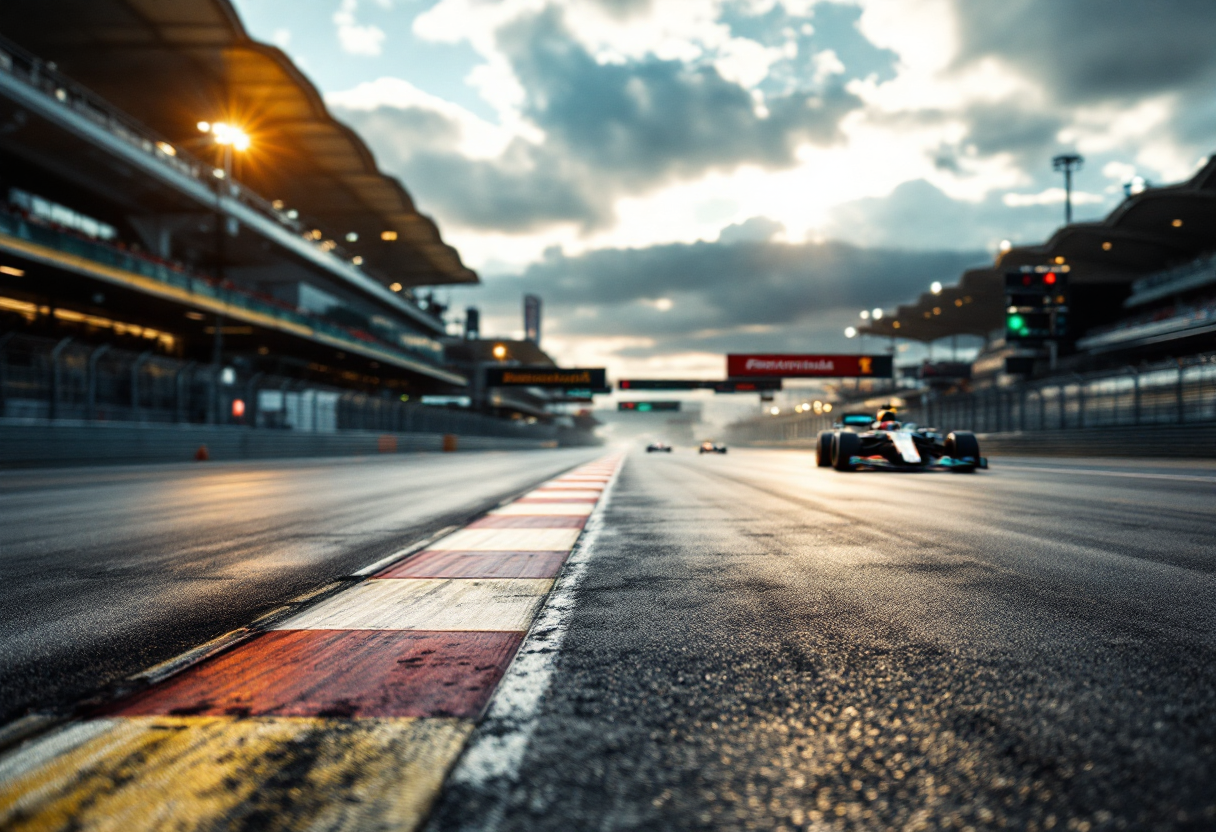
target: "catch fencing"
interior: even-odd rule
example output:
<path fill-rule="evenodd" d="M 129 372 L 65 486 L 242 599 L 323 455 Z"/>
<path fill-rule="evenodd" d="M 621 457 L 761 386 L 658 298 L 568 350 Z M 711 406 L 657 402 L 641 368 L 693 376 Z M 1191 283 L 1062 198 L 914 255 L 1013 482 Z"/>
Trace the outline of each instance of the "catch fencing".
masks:
<path fill-rule="evenodd" d="M 919 403 L 901 410 L 901 420 L 948 430 L 963 429 L 985 434 L 1073 432 L 1122 427 L 1216 426 L 1216 353 L 1173 361 L 1090 374 L 1061 376 L 972 391 L 943 394 L 928 393 Z M 814 438 L 820 430 L 830 429 L 836 416 L 847 410 L 868 410 L 876 408 L 860 403 L 837 403 L 832 414 L 801 414 L 753 419 L 731 426 L 733 442 L 783 442 Z"/>
<path fill-rule="evenodd" d="M 348 430 L 393 433 L 419 433 L 543 440 L 556 439 L 556 427 L 384 398 L 245 369 L 178 360 L 149 350 L 143 352 L 86 344 L 67 337 L 60 341 L 10 332 L 0 334 L 0 417 L 11 419 L 132 423 L 150 424 L 242 425 L 253 428 L 328 433 Z"/>

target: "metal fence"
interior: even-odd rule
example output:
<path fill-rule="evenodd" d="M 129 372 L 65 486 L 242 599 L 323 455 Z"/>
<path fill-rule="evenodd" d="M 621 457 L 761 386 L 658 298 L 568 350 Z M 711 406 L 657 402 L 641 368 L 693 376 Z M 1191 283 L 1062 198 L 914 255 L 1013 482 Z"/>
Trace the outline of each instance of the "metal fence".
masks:
<path fill-rule="evenodd" d="M 901 411 L 902 420 L 947 429 L 963 429 L 984 433 L 1072 431 L 1124 426 L 1216 425 L 1216 353 L 1156 364 L 1081 375 L 1062 376 L 964 393 L 928 395 L 918 404 Z M 755 419 L 737 423 L 730 428 L 734 442 L 760 442 L 810 439 L 833 424 L 834 416 L 809 414 Z M 836 411 L 873 409 L 862 404 L 836 404 Z"/>
<path fill-rule="evenodd" d="M 230 425 L 315 432 L 358 430 L 400 433 L 418 432 L 546 440 L 556 437 L 556 428 L 385 398 L 237 368 L 183 361 L 149 351 L 138 351 L 85 344 L 69 338 L 54 340 L 9 332 L 0 334 L 0 417 L 162 424 L 179 423 Z"/>

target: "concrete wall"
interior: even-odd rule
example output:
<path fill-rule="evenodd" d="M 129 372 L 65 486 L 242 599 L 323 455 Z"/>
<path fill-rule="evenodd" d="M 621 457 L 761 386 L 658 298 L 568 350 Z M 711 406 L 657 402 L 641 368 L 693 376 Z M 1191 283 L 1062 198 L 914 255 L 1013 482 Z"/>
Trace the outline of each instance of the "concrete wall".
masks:
<path fill-rule="evenodd" d="M 188 425 L 137 425 L 118 423 L 0 419 L 0 468 L 153 462 L 193 461 L 201 447 L 205 447 L 209 460 L 230 460 L 361 455 L 444 450 L 444 434 L 434 433 L 403 433 L 387 434 L 359 431 L 316 433 L 224 426 Z M 524 449 L 555 447 L 556 441 L 473 436 L 455 437 L 456 451 Z"/>

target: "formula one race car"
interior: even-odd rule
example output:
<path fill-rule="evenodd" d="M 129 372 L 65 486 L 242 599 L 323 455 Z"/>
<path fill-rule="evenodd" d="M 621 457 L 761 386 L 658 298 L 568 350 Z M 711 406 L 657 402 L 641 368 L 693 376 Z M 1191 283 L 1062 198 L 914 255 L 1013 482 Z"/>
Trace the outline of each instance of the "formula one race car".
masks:
<path fill-rule="evenodd" d="M 726 446 L 722 444 L 709 441 L 704 441 L 699 447 L 699 454 L 710 453 L 726 454 L 727 450 Z"/>
<path fill-rule="evenodd" d="M 867 469 L 920 470 L 944 469 L 968 473 L 988 467 L 987 460 L 980 455 L 979 444 L 973 433 L 965 431 L 954 431 L 944 435 L 933 429 L 900 422 L 893 410 L 883 410 L 874 421 L 866 414 L 850 413 L 843 416 L 835 429 L 819 433 L 817 445 L 817 462 L 819 467 L 831 467 L 843 472 Z"/>
<path fill-rule="evenodd" d="M 672 447 L 668 444 L 662 441 L 657 441 L 649 444 L 646 449 L 647 453 L 654 452 L 663 452 L 672 453 Z"/>

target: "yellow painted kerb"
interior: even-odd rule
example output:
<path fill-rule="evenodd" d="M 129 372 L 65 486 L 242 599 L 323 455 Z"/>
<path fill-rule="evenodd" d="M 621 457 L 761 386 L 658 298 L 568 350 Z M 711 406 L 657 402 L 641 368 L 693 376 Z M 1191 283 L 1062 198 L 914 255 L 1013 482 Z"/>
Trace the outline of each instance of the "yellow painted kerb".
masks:
<path fill-rule="evenodd" d="M 141 832 L 145 830 L 196 830 L 225 828 L 361 830 L 418 828 L 439 792 L 444 779 L 472 729 L 472 721 L 442 718 L 328 719 L 324 718 L 141 717 L 104 720 L 111 726 L 94 737 L 0 784 L 0 829 L 21 831 L 86 830 L 93 832 Z"/>

